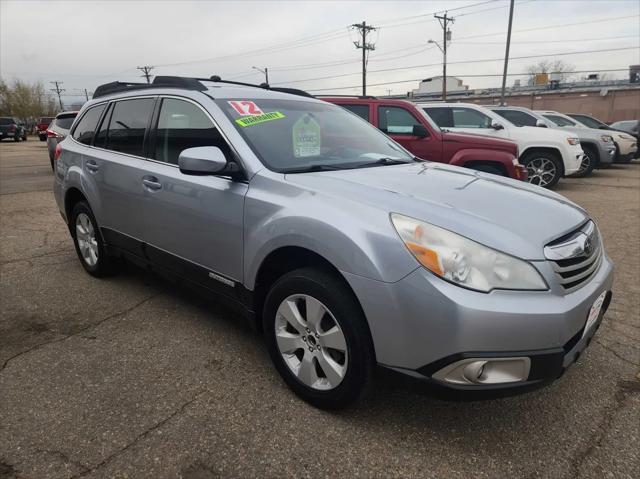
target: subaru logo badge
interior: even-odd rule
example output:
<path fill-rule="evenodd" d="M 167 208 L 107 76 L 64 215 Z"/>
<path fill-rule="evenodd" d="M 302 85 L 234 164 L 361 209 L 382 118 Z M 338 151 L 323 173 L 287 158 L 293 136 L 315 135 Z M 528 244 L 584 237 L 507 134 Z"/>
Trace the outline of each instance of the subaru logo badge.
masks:
<path fill-rule="evenodd" d="M 593 251 L 593 245 L 591 237 L 587 237 L 584 242 L 583 247 L 584 254 L 587 256 L 591 255 Z"/>

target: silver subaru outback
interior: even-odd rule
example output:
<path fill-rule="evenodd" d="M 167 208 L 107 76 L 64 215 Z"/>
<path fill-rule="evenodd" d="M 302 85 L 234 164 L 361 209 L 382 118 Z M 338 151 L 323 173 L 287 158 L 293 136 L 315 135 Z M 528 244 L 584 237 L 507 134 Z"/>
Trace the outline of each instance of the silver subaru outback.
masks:
<path fill-rule="evenodd" d="M 418 159 L 357 115 L 294 90 L 240 85 L 212 78 L 157 77 L 152 84 L 111 83 L 97 88 L 94 99 L 85 105 L 55 155 L 55 197 L 85 271 L 96 277 L 112 273 L 120 258 L 129 259 L 237 306 L 262 331 L 275 367 L 289 387 L 303 399 L 321 408 L 339 408 L 354 402 L 370 383 L 376 365 L 409 376 L 460 396 L 520 393 L 555 380 L 574 362 L 590 342 L 611 300 L 613 268 L 595 223 L 582 208 L 553 192 L 506 178 Z"/>

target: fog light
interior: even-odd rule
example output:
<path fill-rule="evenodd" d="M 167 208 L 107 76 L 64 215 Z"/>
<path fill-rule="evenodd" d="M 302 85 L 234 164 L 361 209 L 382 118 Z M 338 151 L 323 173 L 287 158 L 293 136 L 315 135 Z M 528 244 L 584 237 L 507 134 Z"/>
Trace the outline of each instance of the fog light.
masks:
<path fill-rule="evenodd" d="M 461 360 L 453 363 L 445 367 L 433 374 L 432 378 L 443 382 L 456 384 L 477 385 L 499 384 L 526 381 L 529 374 L 531 363 L 530 358 L 526 357 L 507 357 L 503 358 L 470 358 Z"/>

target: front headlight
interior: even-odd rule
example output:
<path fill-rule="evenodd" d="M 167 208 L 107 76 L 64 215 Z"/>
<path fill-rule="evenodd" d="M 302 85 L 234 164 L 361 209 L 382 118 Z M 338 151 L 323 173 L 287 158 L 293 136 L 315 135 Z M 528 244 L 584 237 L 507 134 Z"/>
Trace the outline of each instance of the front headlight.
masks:
<path fill-rule="evenodd" d="M 494 289 L 533 290 L 548 290 L 547 285 L 536 269 L 529 263 L 490 248 L 447 230 L 400 214 L 392 213 L 391 220 L 400 237 L 408 249 L 423 266 L 436 275 L 455 284 L 482 292 L 489 292 Z"/>
<path fill-rule="evenodd" d="M 601 139 L 604 143 L 608 143 L 613 141 L 613 138 L 611 136 L 607 135 L 603 135 L 602 134 Z"/>
<path fill-rule="evenodd" d="M 571 145 L 579 145 L 580 143 L 580 142 L 579 138 L 569 137 L 571 138 L 567 138 L 567 142 Z"/>

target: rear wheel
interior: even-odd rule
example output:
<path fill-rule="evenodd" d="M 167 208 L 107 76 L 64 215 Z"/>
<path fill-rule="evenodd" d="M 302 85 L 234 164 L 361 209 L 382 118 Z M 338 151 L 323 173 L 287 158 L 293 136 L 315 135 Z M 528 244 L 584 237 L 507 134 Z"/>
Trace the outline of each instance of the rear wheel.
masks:
<path fill-rule="evenodd" d="M 317 407 L 325 409 L 336 409 L 348 406 L 359 398 L 371 381 L 375 359 L 372 343 L 366 320 L 353 294 L 341 278 L 320 269 L 304 268 L 285 274 L 273 285 L 266 298 L 263 316 L 264 335 L 271 358 L 276 368 L 289 387 L 301 398 Z"/>
<path fill-rule="evenodd" d="M 17 136 L 14 136 L 14 142 L 19 142 L 21 139 L 19 135 L 15 135 Z"/>
<path fill-rule="evenodd" d="M 102 277 L 111 274 L 114 269 L 114 258 L 107 255 L 101 235 L 100 235 L 98 226 L 92 211 L 87 202 L 81 200 L 73 208 L 70 220 L 71 233 L 73 238 L 76 251 L 83 267 L 91 276 Z"/>
<path fill-rule="evenodd" d="M 584 152 L 584 155 L 580 166 L 578 172 L 571 176 L 578 177 L 584 177 L 589 176 L 592 172 L 596 165 L 597 159 L 597 154 L 592 147 L 583 145 L 582 147 Z"/>
<path fill-rule="evenodd" d="M 549 188 L 553 187 L 560 179 L 562 175 L 562 167 L 561 162 L 555 154 L 549 152 L 543 151 L 538 152 L 534 151 L 525 155 L 521 162 L 527 169 L 528 173 L 528 182 L 542 187 Z"/>

